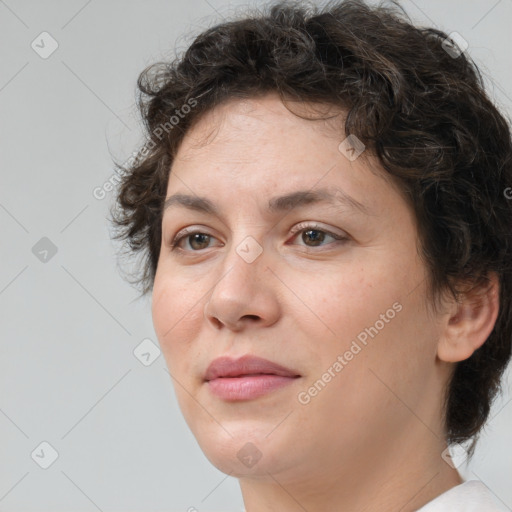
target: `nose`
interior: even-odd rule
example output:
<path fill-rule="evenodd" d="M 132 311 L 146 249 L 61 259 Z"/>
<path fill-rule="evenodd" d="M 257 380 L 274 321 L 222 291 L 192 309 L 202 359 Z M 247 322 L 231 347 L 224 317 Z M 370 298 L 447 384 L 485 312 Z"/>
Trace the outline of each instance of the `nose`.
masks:
<path fill-rule="evenodd" d="M 280 282 L 274 275 L 267 265 L 268 261 L 264 251 L 253 261 L 245 260 L 234 246 L 231 253 L 225 258 L 221 267 L 222 273 L 214 276 L 215 282 L 210 298 L 205 304 L 204 313 L 206 320 L 216 329 L 226 328 L 235 331 L 240 331 L 253 325 L 261 327 L 273 325 L 280 317 L 280 304 L 278 299 L 277 288 Z"/>

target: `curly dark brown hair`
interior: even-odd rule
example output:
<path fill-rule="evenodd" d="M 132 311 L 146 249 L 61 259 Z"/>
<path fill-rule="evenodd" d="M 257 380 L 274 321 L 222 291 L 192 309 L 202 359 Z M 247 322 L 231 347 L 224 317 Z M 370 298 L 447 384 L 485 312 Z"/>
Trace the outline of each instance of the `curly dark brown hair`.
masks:
<path fill-rule="evenodd" d="M 162 211 L 171 165 L 186 131 L 206 113 L 228 99 L 257 97 L 275 91 L 284 99 L 338 106 L 347 113 L 344 133 L 357 135 L 398 185 L 412 207 L 417 220 L 421 254 L 429 274 L 429 295 L 434 300 L 447 290 L 455 297 L 463 284 L 482 285 L 493 272 L 499 277 L 500 310 L 494 329 L 484 344 L 468 359 L 457 363 L 446 391 L 445 422 L 448 443 L 472 440 L 471 453 L 500 387 L 501 378 L 512 352 L 512 199 L 506 197 L 512 186 L 512 143 L 508 123 L 486 94 L 480 72 L 465 52 L 461 53 L 440 29 L 414 27 L 398 5 L 371 7 L 362 2 L 349 0 L 318 8 L 300 3 L 284 2 L 269 4 L 262 10 L 247 11 L 242 17 L 214 26 L 199 34 L 182 55 L 169 62 L 159 62 L 146 68 L 139 76 L 139 106 L 147 133 L 146 142 L 136 156 L 124 164 L 115 163 L 121 176 L 111 220 L 115 228 L 114 238 L 124 240 L 124 248 L 143 257 L 132 284 L 138 284 L 143 296 L 153 287 L 161 242 Z"/>

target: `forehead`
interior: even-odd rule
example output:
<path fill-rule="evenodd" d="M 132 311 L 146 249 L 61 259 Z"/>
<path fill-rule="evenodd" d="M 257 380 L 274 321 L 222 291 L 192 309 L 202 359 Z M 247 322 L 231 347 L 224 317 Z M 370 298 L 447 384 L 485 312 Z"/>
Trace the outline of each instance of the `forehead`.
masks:
<path fill-rule="evenodd" d="M 267 204 L 271 198 L 288 195 L 296 191 L 326 189 L 343 200 L 349 197 L 356 203 L 367 206 L 369 210 L 377 200 L 376 195 L 385 192 L 382 185 L 388 178 L 375 159 L 368 155 L 351 162 L 338 148 L 344 139 L 344 112 L 329 105 L 294 103 L 284 105 L 277 93 L 261 97 L 248 99 L 231 99 L 203 114 L 187 132 L 173 162 L 168 186 L 167 199 L 176 193 L 211 197 L 215 200 L 232 202 L 241 196 Z M 318 120 L 319 116 L 329 118 Z"/>
<path fill-rule="evenodd" d="M 229 145 L 231 151 L 236 150 L 230 142 L 244 143 L 250 147 L 255 141 L 274 140 L 276 136 L 280 136 L 280 144 L 284 146 L 292 137 L 307 133 L 309 137 L 314 132 L 335 142 L 343 139 L 345 111 L 331 105 L 293 101 L 283 102 L 277 93 L 272 92 L 261 96 L 245 99 L 231 98 L 201 115 L 185 135 L 176 158 L 185 159 L 192 158 L 202 152 L 208 152 L 214 147 Z"/>

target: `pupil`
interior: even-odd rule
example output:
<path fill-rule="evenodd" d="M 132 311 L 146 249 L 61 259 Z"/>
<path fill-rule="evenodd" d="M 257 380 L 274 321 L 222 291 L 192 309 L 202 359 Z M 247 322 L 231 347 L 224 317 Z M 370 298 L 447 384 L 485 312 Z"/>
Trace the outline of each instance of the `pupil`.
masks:
<path fill-rule="evenodd" d="M 192 247 L 198 249 L 196 248 L 199 248 L 194 246 L 195 242 L 198 242 L 199 244 L 200 245 L 208 242 L 209 235 L 196 233 L 196 234 L 193 235 L 193 238 L 191 244 Z M 201 248 L 203 247 L 198 247 Z"/>
<path fill-rule="evenodd" d="M 305 237 L 306 236 L 311 238 L 308 239 L 313 242 L 313 245 L 317 245 L 324 240 L 325 236 L 325 234 L 319 230 L 308 230 L 304 232 Z M 306 241 L 303 236 L 304 241 L 306 242 Z M 317 234 L 316 236 L 313 234 Z"/>

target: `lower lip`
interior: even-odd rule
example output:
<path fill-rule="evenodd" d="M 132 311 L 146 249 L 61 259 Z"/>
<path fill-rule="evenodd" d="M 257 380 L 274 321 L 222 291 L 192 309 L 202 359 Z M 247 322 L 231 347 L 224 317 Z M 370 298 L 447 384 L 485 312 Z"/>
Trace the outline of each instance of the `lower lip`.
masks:
<path fill-rule="evenodd" d="M 237 377 L 220 377 L 207 382 L 211 392 L 222 399 L 234 401 L 239 400 L 250 400 L 261 396 L 292 383 L 298 377 L 290 377 L 263 374 Z"/>

